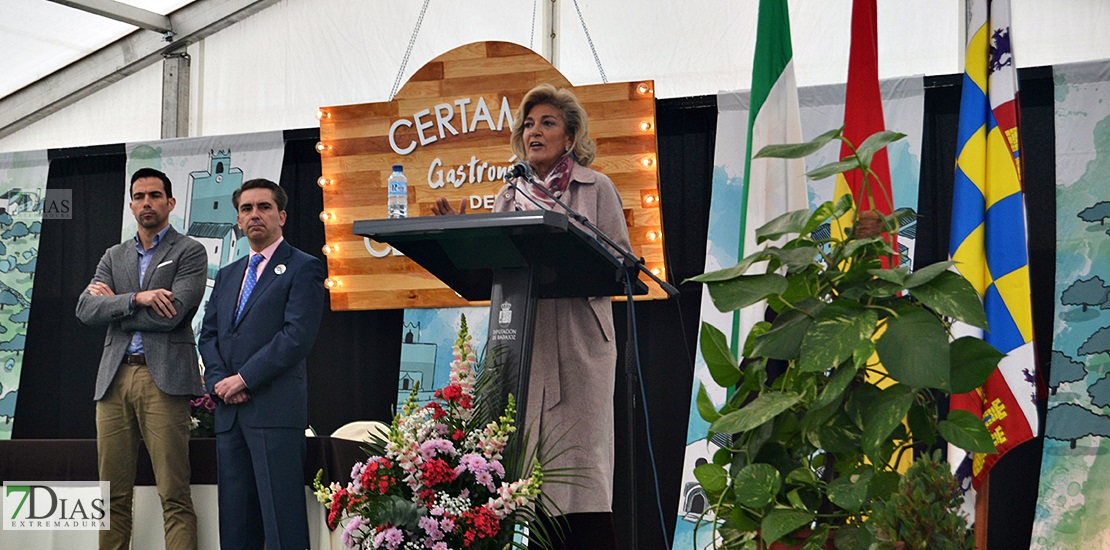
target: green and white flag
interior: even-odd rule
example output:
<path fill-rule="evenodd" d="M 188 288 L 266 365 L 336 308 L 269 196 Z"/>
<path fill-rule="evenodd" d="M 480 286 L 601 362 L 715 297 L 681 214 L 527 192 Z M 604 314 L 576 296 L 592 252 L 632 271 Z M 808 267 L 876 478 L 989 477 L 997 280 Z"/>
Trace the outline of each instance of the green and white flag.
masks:
<path fill-rule="evenodd" d="M 753 162 L 750 157 L 766 145 L 803 142 L 797 90 L 794 77 L 786 0 L 760 0 L 751 95 L 722 91 L 718 96 L 718 118 L 712 200 L 710 208 L 705 272 L 729 267 L 756 250 L 755 230 L 782 213 L 809 207 L 803 160 L 760 159 Z M 725 402 L 729 389 L 718 386 L 712 378 L 699 350 L 695 358 L 695 369 L 678 515 L 673 542 L 674 550 L 700 550 L 713 545 L 713 516 L 701 516 L 707 507 L 706 495 L 692 474 L 696 466 L 710 462 L 716 450 L 728 443 L 720 437 L 708 438 L 709 425 L 698 413 L 697 396 L 701 387 L 716 408 Z M 742 310 L 739 315 L 721 313 L 715 308 L 707 292 L 702 293 L 701 320 L 718 328 L 730 338 L 734 350 L 740 349 L 752 326 L 763 318 L 767 304 L 761 303 Z M 743 113 L 748 113 L 745 133 Z"/>
<path fill-rule="evenodd" d="M 740 236 L 737 258 L 741 259 L 757 250 L 755 231 L 767 222 L 784 213 L 808 207 L 804 160 L 800 159 L 750 159 L 766 145 L 803 142 L 797 90 L 794 74 L 788 9 L 786 0 L 760 0 L 751 95 L 743 194 L 739 228 Z M 752 326 L 764 318 L 766 303 L 761 301 L 734 314 L 730 345 L 735 353 L 740 350 Z"/>

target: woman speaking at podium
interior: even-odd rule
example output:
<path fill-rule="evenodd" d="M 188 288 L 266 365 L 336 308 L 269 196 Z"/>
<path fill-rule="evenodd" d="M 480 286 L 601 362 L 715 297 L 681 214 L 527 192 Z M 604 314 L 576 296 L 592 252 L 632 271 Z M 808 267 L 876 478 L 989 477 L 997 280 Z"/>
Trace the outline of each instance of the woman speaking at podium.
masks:
<path fill-rule="evenodd" d="M 560 525 L 570 528 L 562 548 L 616 549 L 612 514 L 614 417 L 613 402 L 617 353 L 610 297 L 546 299 L 538 300 L 525 425 L 535 442 L 541 431 L 559 455 L 544 467 L 548 469 L 568 469 L 577 476 L 569 483 L 546 483 L 542 490 L 558 507 Z M 499 191 L 492 210 L 501 212 L 542 208 L 565 213 L 552 197 L 582 215 L 617 244 L 628 250 L 629 239 L 619 194 L 610 178 L 587 167 L 595 159 L 596 143 L 589 137 L 586 112 L 572 92 L 545 84 L 530 90 L 524 97 L 514 120 L 510 142 L 513 153 L 526 160 L 529 170 Z M 465 201 L 456 209 L 443 197 L 431 208 L 436 215 L 464 213 Z"/>

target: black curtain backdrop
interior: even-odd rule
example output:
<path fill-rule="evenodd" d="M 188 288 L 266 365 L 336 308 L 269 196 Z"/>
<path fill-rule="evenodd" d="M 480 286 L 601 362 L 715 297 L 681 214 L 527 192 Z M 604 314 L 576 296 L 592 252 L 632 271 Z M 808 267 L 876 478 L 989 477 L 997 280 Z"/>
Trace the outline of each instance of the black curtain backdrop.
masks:
<path fill-rule="evenodd" d="M 704 268 L 717 113 L 715 95 L 657 101 L 657 127 L 660 186 L 669 280 L 681 290 L 679 299 L 634 303 L 647 412 L 637 390 L 636 417 L 631 433 L 626 418 L 625 338 L 627 303 L 614 303 L 619 353 L 615 396 L 617 465 L 615 475 L 614 513 L 621 540 L 636 538 L 638 549 L 662 549 L 669 545 L 677 514 L 701 296 L 701 285 L 680 284 Z M 93 389 L 105 328 L 81 326 L 74 317 L 76 298 L 88 282 L 103 251 L 119 241 L 126 177 L 123 145 L 52 150 L 48 188 L 73 190 L 73 219 L 44 220 L 13 439 L 95 438 Z M 310 425 L 323 435 L 353 420 L 389 420 L 396 400 L 403 312 L 399 310 L 335 312 L 324 313 L 320 334 L 309 360 Z M 1055 173 L 1052 77 L 1048 67 L 1020 70 L 1034 321 L 1043 377 L 1047 380 L 1051 345 L 1055 242 Z M 916 262 L 921 266 L 946 259 L 961 76 L 927 78 Z M 997 465 L 992 476 L 989 549 L 1029 547 L 1042 447 L 1038 440 L 1012 452 Z M 315 182 L 320 173 L 317 129 L 287 130 L 281 183 L 291 195 L 284 235 L 292 245 L 323 259 L 322 195 Z M 630 485 L 629 472 L 635 471 L 635 489 Z M 662 527 L 657 502 L 662 502 Z"/>

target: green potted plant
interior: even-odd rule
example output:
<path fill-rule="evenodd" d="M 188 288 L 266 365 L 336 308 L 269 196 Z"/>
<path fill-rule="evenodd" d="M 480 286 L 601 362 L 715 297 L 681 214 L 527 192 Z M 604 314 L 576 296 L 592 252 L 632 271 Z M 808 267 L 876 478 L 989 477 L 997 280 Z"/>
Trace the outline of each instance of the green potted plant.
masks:
<path fill-rule="evenodd" d="M 958 482 L 952 474 L 947 463 L 940 460 L 938 452 L 924 454 L 910 466 L 901 480 L 897 490 L 884 501 L 877 503 L 867 521 L 876 540 L 870 547 L 874 550 L 930 550 L 934 549 L 969 550 L 973 548 L 974 538 L 969 534 L 966 519 L 957 513 L 963 501 L 963 495 Z"/>
<path fill-rule="evenodd" d="M 874 537 L 865 525 L 876 504 L 892 497 L 902 475 L 891 465 L 909 452 L 936 444 L 937 432 L 951 443 L 973 452 L 994 453 L 992 438 L 978 417 L 958 410 L 939 420 L 938 400 L 946 394 L 969 392 L 983 384 L 1002 356 L 979 338 L 951 338 L 952 319 L 985 328 L 984 308 L 972 286 L 944 262 L 923 267 L 883 269 L 881 259 L 896 254 L 884 237 L 856 235 L 857 216 L 845 237 L 815 238 L 814 229 L 853 210 L 850 197 L 782 215 L 757 230 L 757 242 L 778 241 L 742 259 L 736 266 L 692 278 L 705 285 L 716 307 L 726 313 L 766 300 L 775 318 L 755 325 L 743 345 L 743 363 L 737 363 L 721 330 L 703 323 L 699 345 L 714 381 L 735 392 L 718 408 L 701 387 L 696 403 L 712 434 L 730 434 L 732 442 L 694 472 L 709 500 L 707 515 L 716 525 L 716 545 L 726 548 L 764 548 L 777 541 L 796 543 L 798 533 L 808 533 L 803 548 L 819 548 L 834 540 L 839 548 L 868 548 Z M 865 188 L 874 175 L 869 166 L 874 153 L 904 135 L 882 131 L 864 140 L 849 158 L 811 171 L 809 177 L 819 179 L 851 170 L 862 170 Z M 803 158 L 835 139 L 847 143 L 840 130 L 833 130 L 807 143 L 765 147 L 756 157 Z M 898 232 L 896 216 L 881 217 L 883 232 Z M 786 363 L 780 374 L 769 375 L 768 362 Z"/>

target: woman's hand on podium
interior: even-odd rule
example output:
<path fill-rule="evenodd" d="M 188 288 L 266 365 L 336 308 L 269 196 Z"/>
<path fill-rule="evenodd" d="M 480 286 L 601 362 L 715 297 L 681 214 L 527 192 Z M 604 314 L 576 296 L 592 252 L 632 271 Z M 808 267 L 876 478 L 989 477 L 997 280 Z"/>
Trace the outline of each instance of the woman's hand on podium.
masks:
<path fill-rule="evenodd" d="M 457 210 L 450 203 L 447 198 L 439 197 L 431 207 L 432 213 L 435 215 L 444 215 L 465 214 L 466 210 L 466 199 L 461 199 Z"/>

